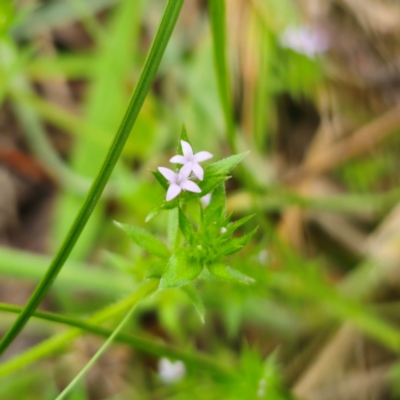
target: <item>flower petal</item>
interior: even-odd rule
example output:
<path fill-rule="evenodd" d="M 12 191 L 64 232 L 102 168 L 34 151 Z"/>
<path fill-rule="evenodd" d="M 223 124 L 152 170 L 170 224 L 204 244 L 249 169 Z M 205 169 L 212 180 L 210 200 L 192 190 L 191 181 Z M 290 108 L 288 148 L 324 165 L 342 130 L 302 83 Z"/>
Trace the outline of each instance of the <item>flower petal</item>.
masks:
<path fill-rule="evenodd" d="M 182 182 L 181 183 L 181 188 L 188 191 L 196 193 L 200 193 L 201 191 L 200 187 L 195 183 L 193 181 L 187 180 Z"/>
<path fill-rule="evenodd" d="M 183 140 L 181 140 L 181 143 L 183 154 L 186 157 L 191 156 L 193 155 L 193 151 L 191 145 L 187 142 Z"/>
<path fill-rule="evenodd" d="M 203 151 L 196 153 L 193 158 L 195 162 L 202 162 L 209 159 L 213 157 L 214 156 L 210 153 L 206 151 Z"/>
<path fill-rule="evenodd" d="M 193 169 L 193 164 L 192 162 L 188 162 L 190 163 L 186 163 L 181 169 L 180 168 L 179 175 L 182 179 L 182 180 L 186 180 L 189 176 Z"/>
<path fill-rule="evenodd" d="M 204 174 L 204 172 L 201 166 L 197 163 L 193 163 L 192 170 L 194 174 L 199 180 L 203 180 Z"/>
<path fill-rule="evenodd" d="M 181 187 L 175 184 L 171 184 L 168 189 L 166 199 L 166 201 L 169 201 L 173 199 L 179 195 L 182 189 L 181 188 Z"/>
<path fill-rule="evenodd" d="M 181 164 L 185 164 L 186 160 L 184 156 L 180 155 L 177 155 L 173 157 L 169 160 L 172 163 Z"/>
<path fill-rule="evenodd" d="M 201 204 L 202 202 L 203 207 L 207 207 L 210 203 L 211 199 L 211 193 L 208 193 L 208 194 L 200 198 Z"/>
<path fill-rule="evenodd" d="M 170 182 L 175 182 L 177 178 L 177 174 L 171 170 L 167 168 L 163 167 L 158 167 L 159 172 Z"/>

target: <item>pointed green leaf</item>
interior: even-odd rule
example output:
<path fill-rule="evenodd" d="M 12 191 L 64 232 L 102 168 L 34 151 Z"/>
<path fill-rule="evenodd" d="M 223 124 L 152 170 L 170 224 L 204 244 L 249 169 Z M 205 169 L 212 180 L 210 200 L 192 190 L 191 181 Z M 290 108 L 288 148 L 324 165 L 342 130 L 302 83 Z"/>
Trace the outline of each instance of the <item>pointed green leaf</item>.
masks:
<path fill-rule="evenodd" d="M 226 207 L 226 199 L 225 188 L 223 184 L 219 184 L 213 192 L 211 198 L 210 203 L 204 211 L 204 225 L 206 227 L 210 224 L 215 222 L 220 223 L 221 217 L 225 215 Z"/>
<path fill-rule="evenodd" d="M 230 240 L 223 244 L 220 248 L 218 252 L 213 258 L 213 259 L 217 260 L 224 256 L 233 254 L 239 251 L 244 247 L 243 245 L 233 241 L 234 240 Z"/>
<path fill-rule="evenodd" d="M 162 174 L 157 170 L 151 170 L 151 172 L 159 183 L 160 183 L 162 187 L 166 190 L 168 190 L 169 186 L 168 182 Z"/>
<path fill-rule="evenodd" d="M 224 183 L 229 177 L 225 175 L 219 175 L 217 176 L 205 178 L 202 182 L 198 182 L 198 184 L 202 192 L 195 197 L 202 197 L 211 192 L 219 185 Z"/>
<path fill-rule="evenodd" d="M 179 196 L 174 199 L 170 201 L 166 201 L 165 196 L 162 196 L 146 217 L 145 222 L 149 221 L 161 211 L 164 210 L 170 210 L 175 208 L 178 207 L 179 203 Z"/>
<path fill-rule="evenodd" d="M 210 177 L 199 182 L 196 182 L 200 188 L 201 189 L 201 193 L 184 192 L 183 196 L 182 194 L 183 203 L 187 203 L 192 200 L 194 199 L 198 199 L 213 191 L 216 187 L 226 181 L 230 177 L 222 175 L 217 175 L 219 176 Z"/>
<path fill-rule="evenodd" d="M 145 222 L 148 222 L 161 211 L 165 208 L 163 208 L 165 202 L 165 198 L 163 195 L 163 197 L 159 199 L 159 200 L 146 217 Z"/>
<path fill-rule="evenodd" d="M 233 214 L 233 211 L 232 211 L 227 215 L 226 215 L 223 222 L 223 226 L 226 227 L 227 227 L 230 222 L 231 219 Z"/>
<path fill-rule="evenodd" d="M 190 245 L 194 245 L 196 233 L 193 227 L 193 226 L 187 218 L 181 209 L 179 207 L 179 226 L 182 233 L 184 237 Z"/>
<path fill-rule="evenodd" d="M 183 152 L 181 144 L 181 140 L 183 140 L 187 142 L 191 145 L 191 143 L 188 137 L 186 127 L 183 123 L 181 133 L 178 146 L 177 152 L 179 155 L 183 155 Z"/>
<path fill-rule="evenodd" d="M 197 278 L 201 271 L 202 267 L 197 260 L 192 258 L 189 254 L 188 249 L 182 248 L 173 254 L 168 263 L 165 271 L 161 279 L 159 287 L 161 289 L 163 289 L 182 286 L 192 281 Z"/>
<path fill-rule="evenodd" d="M 248 216 L 242 218 L 227 226 L 226 227 L 227 230 L 226 231 L 223 235 L 224 237 L 228 237 L 238 228 L 244 224 L 255 216 L 255 214 Z"/>
<path fill-rule="evenodd" d="M 149 253 L 158 256 L 162 258 L 170 258 L 170 252 L 166 245 L 162 241 L 158 239 L 142 228 L 119 223 L 115 221 L 115 224 L 119 227 L 138 245 L 144 249 Z"/>
<path fill-rule="evenodd" d="M 187 295 L 196 309 L 197 312 L 203 324 L 205 321 L 204 316 L 205 312 L 205 308 L 202 300 L 199 295 L 198 291 L 196 289 L 193 285 L 186 285 L 181 288 Z"/>
<path fill-rule="evenodd" d="M 258 226 L 251 231 L 245 235 L 241 237 L 233 239 L 236 243 L 240 244 L 243 246 L 245 246 L 258 229 Z"/>
<path fill-rule="evenodd" d="M 216 278 L 220 280 L 236 282 L 247 284 L 254 282 L 254 279 L 250 278 L 238 271 L 233 269 L 228 266 L 221 263 L 216 263 L 207 266 L 211 274 Z"/>
<path fill-rule="evenodd" d="M 212 164 L 204 169 L 204 181 L 209 177 L 219 175 L 226 175 L 250 152 L 248 151 L 243 153 L 242 153 L 228 157 L 217 162 Z"/>
<path fill-rule="evenodd" d="M 232 254 L 238 251 L 245 246 L 257 230 L 258 228 L 257 226 L 256 228 L 247 234 L 241 237 L 227 240 L 223 245 L 221 245 L 220 249 L 215 259 L 217 259 L 223 256 Z"/>

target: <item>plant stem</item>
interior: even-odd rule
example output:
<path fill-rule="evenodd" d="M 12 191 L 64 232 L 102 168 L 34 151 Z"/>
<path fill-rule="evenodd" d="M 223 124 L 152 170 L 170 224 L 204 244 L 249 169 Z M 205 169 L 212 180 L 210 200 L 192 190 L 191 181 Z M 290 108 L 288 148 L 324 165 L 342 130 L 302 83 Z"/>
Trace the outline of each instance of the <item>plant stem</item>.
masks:
<path fill-rule="evenodd" d="M 182 360 L 187 364 L 193 365 L 197 368 L 206 370 L 216 375 L 224 377 L 231 377 L 235 375 L 232 370 L 218 363 L 207 356 L 199 354 L 186 352 L 180 349 L 158 342 L 135 335 L 123 333 L 119 333 L 114 340 L 149 354 L 160 357 L 165 357 Z M 112 330 L 80 320 L 76 318 L 60 315 L 54 313 L 41 311 L 36 311 L 33 316 L 38 319 L 61 324 L 71 327 L 78 328 L 82 330 L 96 335 L 102 337 L 108 337 L 112 334 Z M 20 307 L 3 303 L 0 303 L 0 311 L 17 314 L 21 312 L 22 308 Z"/>
<path fill-rule="evenodd" d="M 0 365 L 0 377 L 7 375 L 20 369 L 25 366 L 46 356 L 53 353 L 81 334 L 81 329 L 71 329 L 67 331 L 52 337 L 8 361 L 7 361 Z M 154 292 L 158 286 L 158 280 L 150 280 L 141 285 L 134 293 L 122 300 L 98 312 L 88 319 L 88 324 L 100 324 L 124 312 L 135 304 L 144 297 Z"/>

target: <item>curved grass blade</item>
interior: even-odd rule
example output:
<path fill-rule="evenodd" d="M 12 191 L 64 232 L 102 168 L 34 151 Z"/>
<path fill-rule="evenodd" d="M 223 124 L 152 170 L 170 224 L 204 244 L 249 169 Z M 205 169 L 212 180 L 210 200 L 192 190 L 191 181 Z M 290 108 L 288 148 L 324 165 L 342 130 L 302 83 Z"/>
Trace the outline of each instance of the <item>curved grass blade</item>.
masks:
<path fill-rule="evenodd" d="M 123 333 L 119 333 L 115 339 L 117 342 L 122 343 L 149 354 L 156 356 L 182 360 L 187 364 L 193 365 L 216 375 L 228 377 L 234 375 L 232 370 L 218 363 L 213 359 L 207 356 L 189 352 L 153 340 L 131 334 Z M 75 318 L 44 311 L 36 311 L 33 316 L 39 319 L 64 325 L 82 330 L 101 337 L 108 337 L 112 334 L 112 330 Z M 21 312 L 22 308 L 11 304 L 0 303 L 0 311 L 17 314 Z"/>
<path fill-rule="evenodd" d="M 23 328 L 46 294 L 69 256 L 92 213 L 117 162 L 150 88 L 175 25 L 184 0 L 169 0 L 165 9 L 163 17 L 136 87 L 125 115 L 102 166 L 86 198 L 82 207 L 65 239 L 48 270 L 27 304 L 15 322 L 0 343 L 0 355 L 4 352 Z"/>
<path fill-rule="evenodd" d="M 106 341 L 89 361 L 83 368 L 67 386 L 60 394 L 55 400 L 60 400 L 64 399 L 67 394 L 71 392 L 71 391 L 79 382 L 89 370 L 103 354 L 108 348 L 112 343 L 116 337 L 127 323 L 132 316 L 134 311 L 136 307 L 136 304 L 134 304 L 115 329 Z"/>
<path fill-rule="evenodd" d="M 135 281 L 124 273 L 118 271 L 105 269 L 100 266 L 68 260 L 54 285 L 54 289 L 60 292 L 67 292 L 82 291 L 89 293 L 104 295 L 114 298 L 131 292 Z M 0 247 L 0 273 L 2 277 L 7 277 L 35 283 L 39 282 L 46 270 L 48 265 L 51 261 L 51 257 L 30 252 Z"/>
<path fill-rule="evenodd" d="M 0 364 L 0 377 L 5 376 L 20 370 L 20 369 L 53 353 L 66 345 L 82 333 L 80 329 L 70 329 L 62 333 L 54 336 L 28 349 L 15 357 Z M 157 289 L 159 283 L 158 280 L 152 279 L 142 284 L 135 292 L 120 301 L 101 310 L 88 318 L 87 323 L 96 325 L 101 324 L 125 312 L 144 297 L 149 295 Z"/>

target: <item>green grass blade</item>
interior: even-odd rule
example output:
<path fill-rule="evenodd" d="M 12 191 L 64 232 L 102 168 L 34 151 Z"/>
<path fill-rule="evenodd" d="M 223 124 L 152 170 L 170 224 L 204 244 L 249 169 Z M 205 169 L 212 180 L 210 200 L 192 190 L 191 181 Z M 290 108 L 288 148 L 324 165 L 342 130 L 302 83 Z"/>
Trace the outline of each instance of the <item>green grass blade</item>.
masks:
<path fill-rule="evenodd" d="M 20 370 L 30 364 L 56 352 L 77 337 L 83 332 L 79 329 L 70 329 L 70 330 L 54 336 L 30 348 L 21 354 L 0 364 L 0 378 Z M 125 312 L 142 298 L 151 294 L 158 288 L 158 280 L 148 280 L 133 293 L 120 301 L 105 308 L 92 315 L 87 321 L 90 324 L 101 324 Z"/>
<path fill-rule="evenodd" d="M 228 141 L 233 153 L 237 153 L 235 134 L 235 127 L 232 110 L 229 85 L 229 73 L 227 65 L 226 52 L 226 33 L 225 0 L 209 0 L 209 8 L 210 20 L 213 38 L 214 61 L 219 93 L 225 121 L 227 132 Z"/>
<path fill-rule="evenodd" d="M 151 355 L 182 360 L 187 364 L 195 366 L 208 372 L 219 376 L 226 377 L 232 376 L 233 372 L 232 370 L 218 363 L 213 359 L 201 354 L 185 351 L 157 341 L 134 335 L 125 333 L 120 333 L 116 336 L 115 340 L 122 343 Z M 95 324 L 92 317 L 90 320 L 94 322 L 89 322 L 76 318 L 43 311 L 36 311 L 33 316 L 39 319 L 64 325 L 94 334 L 101 337 L 108 337 L 112 334 L 112 330 Z M 0 311 L 4 312 L 17 314 L 21 312 L 22 308 L 14 305 L 0 303 Z M 148 295 L 157 287 L 156 281 L 153 281 L 144 292 L 139 292 Z M 139 300 L 139 296 L 135 296 L 135 301 Z M 77 332 L 74 329 L 68 332 Z M 63 338 L 65 333 L 62 334 Z"/>
<path fill-rule="evenodd" d="M 71 391 L 80 381 L 89 370 L 103 354 L 108 348 L 112 343 L 116 337 L 127 323 L 132 316 L 137 304 L 134 304 L 115 329 L 109 337 L 105 342 L 95 354 L 83 368 L 67 386 L 60 394 L 55 400 L 60 400 L 64 399 L 67 394 L 71 392 Z"/>
<path fill-rule="evenodd" d="M 66 268 L 63 268 L 54 285 L 55 289 L 60 292 L 70 293 L 76 291 L 84 291 L 87 293 L 92 293 L 110 296 L 114 298 L 118 297 L 131 291 L 134 284 L 134 278 L 124 273 L 114 270 L 109 270 L 97 265 L 90 265 L 85 263 L 68 260 L 66 264 Z M 45 273 L 48 266 L 51 261 L 50 257 L 29 252 L 0 247 L 0 273 L 2 277 L 10 277 L 21 281 L 38 282 Z"/>
<path fill-rule="evenodd" d="M 98 129 L 98 138 L 106 144 L 96 144 L 91 140 L 87 140 L 83 137 L 77 141 L 70 155 L 71 168 L 77 173 L 94 179 L 107 153 L 110 141 L 110 133 L 116 131 L 121 120 L 129 97 L 126 91 L 126 85 L 132 70 L 132 60 L 137 59 L 136 44 L 139 40 L 140 25 L 142 14 L 142 0 L 132 2 L 123 1 L 110 15 L 104 28 L 106 33 L 99 36 L 95 46 L 97 50 L 96 62 L 93 66 L 93 79 L 88 87 L 85 105 L 84 119 L 87 123 Z M 82 200 L 73 193 L 63 193 L 59 196 L 55 209 L 56 216 L 52 228 L 54 252 L 58 249 L 70 228 L 71 222 L 78 213 L 81 207 Z M 91 251 L 104 225 L 105 204 L 101 200 L 97 206 L 69 257 L 76 259 L 84 259 Z M 113 171 L 114 178 L 119 181 L 124 172 L 123 164 L 119 163 Z"/>
<path fill-rule="evenodd" d="M 95 207 L 119 158 L 125 143 L 134 124 L 153 81 L 183 4 L 183 0 L 170 0 L 167 4 L 162 20 L 140 77 L 124 118 L 101 168 L 86 198 L 82 207 L 65 239 L 48 270 L 27 304 L 15 322 L 0 343 L 0 355 L 4 352 L 23 328 L 50 288 L 71 252 Z"/>

